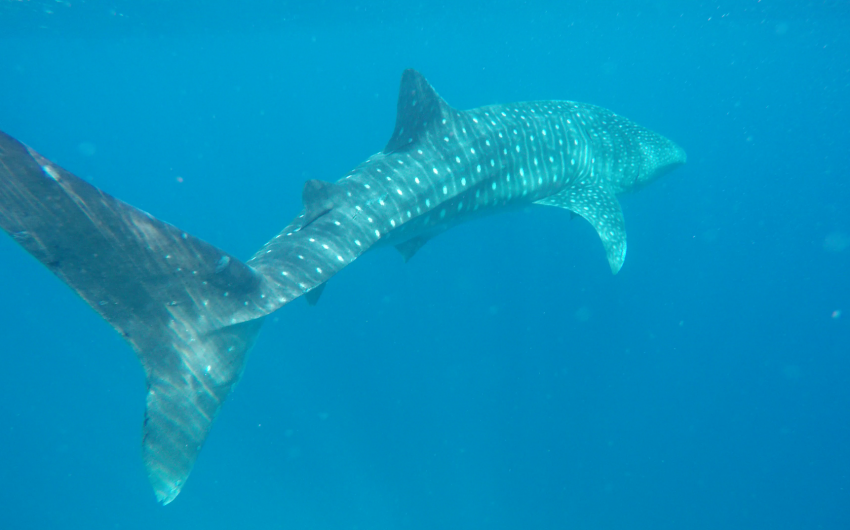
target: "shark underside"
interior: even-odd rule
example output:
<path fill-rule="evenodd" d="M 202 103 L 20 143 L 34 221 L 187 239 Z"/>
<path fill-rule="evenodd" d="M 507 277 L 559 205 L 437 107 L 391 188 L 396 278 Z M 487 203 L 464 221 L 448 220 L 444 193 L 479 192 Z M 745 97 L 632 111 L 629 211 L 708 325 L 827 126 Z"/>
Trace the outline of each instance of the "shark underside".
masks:
<path fill-rule="evenodd" d="M 564 208 L 590 222 L 602 240 L 611 270 L 617 273 L 627 255 L 624 222 L 617 196 L 636 189 L 686 161 L 685 152 L 671 141 L 598 106 L 565 101 L 544 101 L 497 105 L 462 111 L 450 107 L 417 71 L 407 69 L 402 76 L 395 129 L 388 145 L 335 183 L 309 180 L 302 189 L 304 209 L 293 221 L 246 262 L 114 198 L 63 169 L 0 131 L 0 225 L 14 240 L 70 286 L 132 345 L 145 369 L 147 388 L 142 447 L 144 462 L 157 499 L 165 505 L 174 500 L 185 483 L 222 403 L 243 372 L 246 356 L 255 341 L 265 316 L 303 295 L 314 305 L 328 280 L 370 248 L 393 244 L 407 261 L 432 237 L 465 220 L 533 203 Z"/>

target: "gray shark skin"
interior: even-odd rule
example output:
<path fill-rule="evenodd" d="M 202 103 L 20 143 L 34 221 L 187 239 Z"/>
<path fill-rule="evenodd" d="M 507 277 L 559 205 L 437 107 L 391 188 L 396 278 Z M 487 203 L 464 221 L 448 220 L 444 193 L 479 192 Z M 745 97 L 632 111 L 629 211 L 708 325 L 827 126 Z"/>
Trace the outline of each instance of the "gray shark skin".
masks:
<path fill-rule="evenodd" d="M 223 251 L 110 196 L 59 167 L 11 137 L 0 132 L 0 226 L 25 249 L 70 286 L 132 345 L 146 373 L 147 389 L 142 445 L 144 462 L 157 500 L 165 505 L 174 500 L 185 483 L 224 399 L 242 374 L 246 358 L 265 316 L 304 294 L 312 305 L 329 279 L 372 247 L 393 244 L 407 260 L 429 239 L 452 226 L 473 218 L 536 203 L 564 208 L 592 223 L 602 241 L 612 273 L 621 270 L 626 253 L 626 233 L 617 195 L 635 190 L 686 161 L 685 152 L 671 141 L 600 107 L 565 101 L 542 101 L 489 106 L 461 112 L 449 106 L 417 71 L 407 69 L 402 77 L 395 130 L 386 147 L 334 183 L 310 180 L 303 186 L 304 211 L 245 263 Z"/>

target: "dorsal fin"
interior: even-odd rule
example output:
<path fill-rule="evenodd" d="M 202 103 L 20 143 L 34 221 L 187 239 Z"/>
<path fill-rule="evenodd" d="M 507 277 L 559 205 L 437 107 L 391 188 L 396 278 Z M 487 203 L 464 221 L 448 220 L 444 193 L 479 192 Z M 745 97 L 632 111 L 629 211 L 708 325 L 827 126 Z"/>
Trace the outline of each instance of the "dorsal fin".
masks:
<path fill-rule="evenodd" d="M 302 199 L 305 209 L 328 209 L 332 208 L 332 197 L 334 190 L 334 184 L 327 182 L 313 179 L 306 181 L 302 193 Z"/>
<path fill-rule="evenodd" d="M 334 199 L 339 195 L 339 190 L 336 184 L 331 183 L 319 180 L 309 180 L 305 182 L 302 192 L 302 199 L 304 207 L 304 211 L 298 219 L 300 222 L 296 230 L 302 229 L 310 224 L 323 215 L 330 211 L 335 206 Z"/>
<path fill-rule="evenodd" d="M 447 118 L 451 109 L 421 74 L 414 69 L 406 69 L 402 76 L 397 108 L 397 118 L 394 132 L 383 153 L 390 153 L 404 148 L 416 142 L 426 134 L 428 130 L 440 124 L 442 118 Z"/>

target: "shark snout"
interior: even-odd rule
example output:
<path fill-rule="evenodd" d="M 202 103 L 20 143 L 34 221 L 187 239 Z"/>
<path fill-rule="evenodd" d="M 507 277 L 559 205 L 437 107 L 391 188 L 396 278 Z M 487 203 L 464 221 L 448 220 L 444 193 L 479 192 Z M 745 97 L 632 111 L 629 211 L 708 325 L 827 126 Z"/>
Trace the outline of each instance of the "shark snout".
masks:
<path fill-rule="evenodd" d="M 686 163 L 687 159 L 687 155 L 684 149 L 672 141 L 660 135 L 655 134 L 647 140 L 642 142 L 644 158 L 644 169 L 638 179 L 638 186 L 642 186 L 670 172 L 680 166 Z"/>

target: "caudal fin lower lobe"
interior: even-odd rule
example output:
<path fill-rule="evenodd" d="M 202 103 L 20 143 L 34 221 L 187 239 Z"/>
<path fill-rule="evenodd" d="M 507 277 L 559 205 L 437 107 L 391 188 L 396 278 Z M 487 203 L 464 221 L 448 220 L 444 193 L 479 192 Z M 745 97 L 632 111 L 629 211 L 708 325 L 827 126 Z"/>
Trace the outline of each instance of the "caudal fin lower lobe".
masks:
<path fill-rule="evenodd" d="M 143 458 L 158 501 L 167 504 L 177 496 L 185 482 L 224 399 L 243 371 L 245 360 L 268 311 L 261 301 L 264 281 L 254 270 L 221 250 L 112 197 L 50 162 L 13 138 L 0 131 L 0 225 L 19 244 L 78 293 L 133 346 L 145 370 L 147 381 L 147 403 L 143 433 Z"/>

